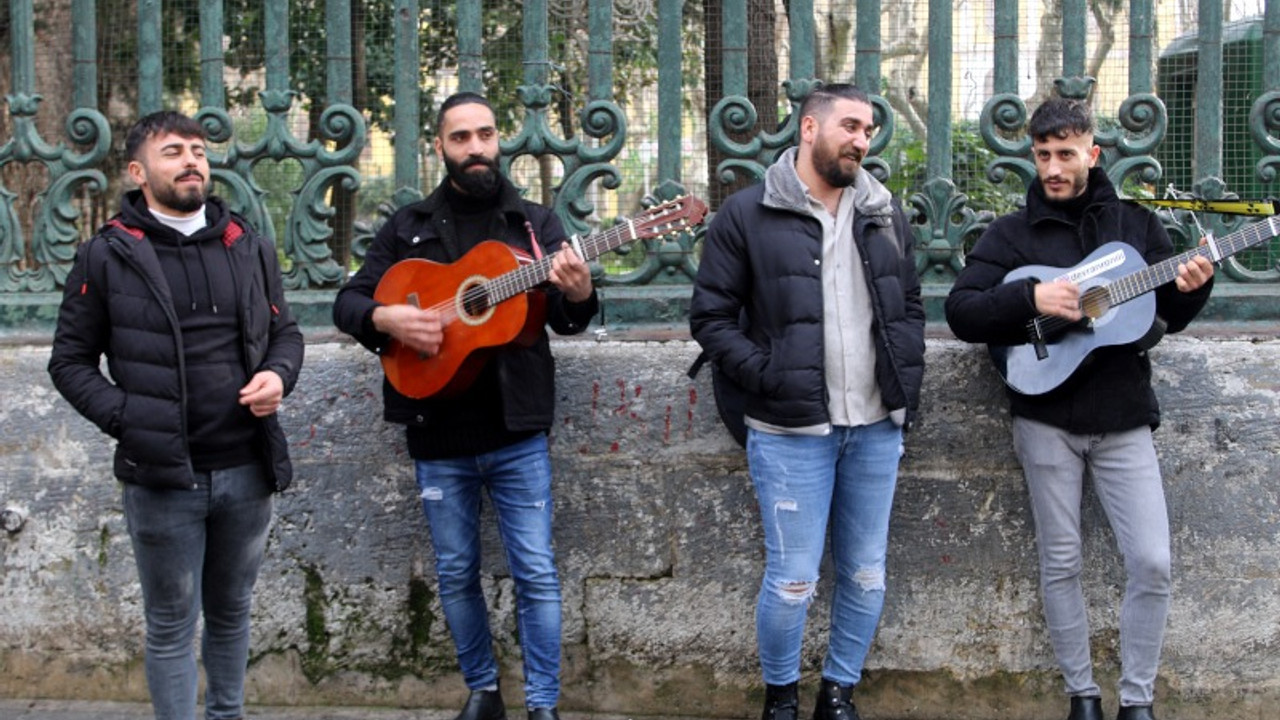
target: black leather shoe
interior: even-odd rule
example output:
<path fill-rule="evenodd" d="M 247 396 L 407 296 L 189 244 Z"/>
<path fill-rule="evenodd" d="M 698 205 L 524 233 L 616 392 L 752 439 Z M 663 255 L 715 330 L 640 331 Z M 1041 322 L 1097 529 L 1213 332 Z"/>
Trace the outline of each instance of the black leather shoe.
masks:
<path fill-rule="evenodd" d="M 1103 720 L 1101 701 L 1099 697 L 1074 696 L 1070 698 L 1071 708 L 1067 720 Z"/>
<path fill-rule="evenodd" d="M 797 683 L 793 683 L 786 685 L 767 685 L 764 709 L 762 715 L 762 720 L 797 720 L 798 702 Z"/>
<path fill-rule="evenodd" d="M 1153 713 L 1152 706 L 1121 706 L 1117 715 L 1117 720 L 1156 720 Z"/>
<path fill-rule="evenodd" d="M 818 696 L 812 720 L 860 720 L 859 715 L 851 700 L 852 686 L 845 686 L 824 678 L 821 682 Z"/>
<path fill-rule="evenodd" d="M 530 708 L 528 711 L 528 720 L 559 720 L 559 716 L 556 708 L 552 707 L 550 708 Z"/>
<path fill-rule="evenodd" d="M 472 690 L 464 707 L 455 720 L 505 720 L 506 716 L 505 707 L 499 690 Z"/>

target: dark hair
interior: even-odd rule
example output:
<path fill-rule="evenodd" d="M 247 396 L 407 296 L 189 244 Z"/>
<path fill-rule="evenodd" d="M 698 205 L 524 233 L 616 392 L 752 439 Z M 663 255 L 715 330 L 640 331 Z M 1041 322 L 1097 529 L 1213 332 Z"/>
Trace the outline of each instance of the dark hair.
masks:
<path fill-rule="evenodd" d="M 436 125 L 435 130 L 437 135 L 443 125 L 444 117 L 447 112 L 455 107 L 466 104 L 480 104 L 487 108 L 493 113 L 493 108 L 489 101 L 483 96 L 475 92 L 463 91 L 452 94 L 444 100 L 439 109 L 436 118 Z"/>
<path fill-rule="evenodd" d="M 825 116 L 826 112 L 836 99 L 847 99 L 871 105 L 870 99 L 866 92 L 852 84 L 844 83 L 837 83 L 820 86 L 811 91 L 802 104 L 800 110 L 800 117 L 810 116 L 819 117 Z"/>
<path fill-rule="evenodd" d="M 173 133 L 183 138 L 195 138 L 206 140 L 207 136 L 203 126 L 195 120 L 179 112 L 167 110 L 151 113 L 141 118 L 130 128 L 126 136 L 125 145 L 126 160 L 131 161 L 137 160 L 137 153 L 144 142 L 156 136 Z"/>
<path fill-rule="evenodd" d="M 1051 135 L 1060 138 L 1066 138 L 1073 134 L 1092 134 L 1095 130 L 1092 111 L 1087 101 L 1054 96 L 1044 101 L 1033 113 L 1028 123 L 1027 132 L 1034 141 L 1043 141 Z"/>

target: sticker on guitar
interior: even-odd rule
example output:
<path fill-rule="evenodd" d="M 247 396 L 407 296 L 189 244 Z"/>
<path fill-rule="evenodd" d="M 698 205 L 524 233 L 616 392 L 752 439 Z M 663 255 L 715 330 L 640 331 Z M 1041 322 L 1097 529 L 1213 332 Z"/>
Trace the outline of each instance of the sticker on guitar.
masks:
<path fill-rule="evenodd" d="M 1098 259 L 1075 268 L 1071 271 L 1056 278 L 1055 281 L 1065 281 L 1080 284 L 1086 281 L 1122 265 L 1125 260 L 1125 253 L 1119 250 L 1108 254 Z"/>

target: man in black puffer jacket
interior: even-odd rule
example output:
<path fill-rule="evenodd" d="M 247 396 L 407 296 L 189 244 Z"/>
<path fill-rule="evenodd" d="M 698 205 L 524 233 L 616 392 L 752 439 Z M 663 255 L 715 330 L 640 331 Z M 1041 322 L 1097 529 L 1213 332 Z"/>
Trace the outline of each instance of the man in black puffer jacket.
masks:
<path fill-rule="evenodd" d="M 1102 720 L 1100 689 L 1093 679 L 1087 613 L 1080 578 L 1082 568 L 1081 502 L 1086 471 L 1092 478 L 1123 555 L 1128 578 L 1120 618 L 1119 720 L 1152 720 L 1153 696 L 1171 589 L 1168 515 L 1152 435 L 1160 417 L 1152 385 L 1150 360 L 1143 346 L 1126 343 L 1096 349 L 1059 387 L 1043 392 L 1020 392 L 1010 387 L 1013 441 L 1028 486 L 1036 529 L 1044 607 L 1049 633 L 1070 701 L 1069 720 Z M 1094 142 L 1092 112 L 1085 101 L 1057 97 L 1044 101 L 1027 124 L 1038 176 L 1028 190 L 1026 208 L 995 220 L 975 245 L 945 302 L 946 319 L 959 339 L 998 346 L 1019 346 L 1029 359 L 1028 323 L 1042 315 L 1071 324 L 1083 319 L 1081 285 L 1109 269 L 1105 258 L 1121 255 L 1109 249 L 1087 264 L 1081 261 L 1109 240 L 1125 244 L 1148 265 L 1173 257 L 1173 246 L 1158 219 L 1146 209 L 1121 201 L 1103 169 L 1095 166 L 1101 150 Z M 1213 265 L 1199 256 L 1178 268 L 1177 279 L 1123 308 L 1149 303 L 1171 333 L 1184 329 L 1209 299 Z M 1062 270 L 1057 275 L 1032 267 L 1028 276 L 1009 274 L 1029 265 Z M 1046 346 L 1046 358 L 1058 363 L 1066 348 Z M 1116 317 L 1092 315 L 1103 328 Z"/>
<path fill-rule="evenodd" d="M 193 640 L 203 610 L 207 719 L 242 717 L 252 594 L 272 515 L 272 495 L 288 487 L 292 472 L 285 438 L 276 415 L 282 398 L 294 387 L 303 359 L 303 338 L 285 303 L 275 249 L 208 192 L 210 177 L 203 127 L 185 115 L 165 111 L 142 117 L 125 138 L 129 175 L 139 188 L 124 195 L 121 212 L 79 249 L 67 280 L 48 369 L 57 389 L 84 416 L 117 441 L 113 472 L 123 484 L 123 503 L 143 593 L 146 627 L 145 669 L 157 719 L 190 719 L 196 706 L 198 677 Z M 100 371 L 101 356 L 106 355 L 110 378 Z"/>
<path fill-rule="evenodd" d="M 801 644 L 807 608 L 814 593 L 829 525 L 836 576 L 832 601 L 830 638 L 814 720 L 857 720 L 851 698 L 879 620 L 884 598 L 888 526 L 904 429 L 916 414 L 924 364 L 924 315 L 910 229 L 888 190 L 860 167 L 874 130 L 869 97 L 854 85 L 820 86 L 800 107 L 799 147 L 787 150 L 767 171 L 764 182 L 732 195 L 709 224 L 692 300 L 691 331 L 717 369 L 745 392 L 748 460 L 764 526 L 766 567 L 757 607 L 757 640 L 766 689 L 765 720 L 795 720 Z"/>

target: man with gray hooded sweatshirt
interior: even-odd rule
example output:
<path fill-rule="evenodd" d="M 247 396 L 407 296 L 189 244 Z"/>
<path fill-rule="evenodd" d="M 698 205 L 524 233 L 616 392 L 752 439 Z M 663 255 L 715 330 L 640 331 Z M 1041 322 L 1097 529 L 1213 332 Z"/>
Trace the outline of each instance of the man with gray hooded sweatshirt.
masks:
<path fill-rule="evenodd" d="M 815 720 L 858 720 L 851 697 L 879 621 L 884 599 L 888 526 L 903 436 L 916 412 L 923 371 L 925 317 L 913 255 L 914 240 L 904 214 L 887 189 L 861 167 L 875 130 L 869 97 L 854 85 L 836 84 L 816 88 L 799 108 L 798 147 L 786 150 L 767 171 L 764 182 L 728 197 L 709 225 L 692 300 L 691 332 L 720 373 L 744 394 L 748 462 L 763 522 L 766 564 L 756 612 L 758 646 L 766 692 L 763 720 L 793 720 L 797 717 L 801 646 L 808 606 L 814 594 L 828 526 L 836 575 L 832 594 L 830 635 L 814 715 Z"/>

